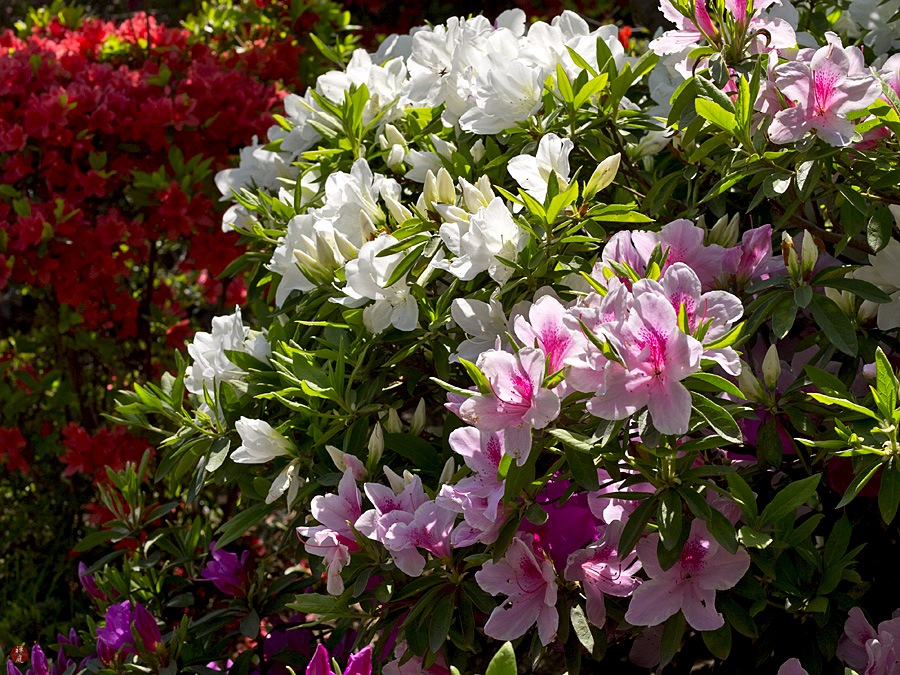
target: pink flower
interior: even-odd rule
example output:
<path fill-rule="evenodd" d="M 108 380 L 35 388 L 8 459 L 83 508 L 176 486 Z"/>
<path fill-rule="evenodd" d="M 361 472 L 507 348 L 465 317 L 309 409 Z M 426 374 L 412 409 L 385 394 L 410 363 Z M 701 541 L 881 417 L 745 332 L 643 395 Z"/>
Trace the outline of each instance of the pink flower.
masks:
<path fill-rule="evenodd" d="M 691 394 L 680 381 L 699 370 L 702 345 L 696 339 L 683 333 L 678 326 L 677 315 L 666 297 L 654 287 L 655 283 L 640 279 L 635 285 L 634 305 L 630 314 L 617 334 L 619 351 L 624 363 L 610 362 L 605 371 L 605 392 L 589 401 L 587 406 L 592 415 L 611 420 L 624 419 L 647 406 L 656 428 L 663 434 L 682 435 L 688 431 L 691 408 Z"/>
<path fill-rule="evenodd" d="M 548 560 L 537 557 L 529 543 L 517 536 L 512 541 L 504 558 L 498 563 L 487 561 L 474 577 L 483 590 L 493 595 L 504 594 L 508 598 L 502 605 L 495 608 L 484 627 L 486 635 L 498 640 L 513 640 L 525 634 L 536 623 L 540 640 L 545 646 L 551 642 L 557 630 L 559 618 L 556 608 L 557 594 L 556 576 L 552 565 Z"/>
<path fill-rule="evenodd" d="M 848 114 L 865 109 L 881 96 L 881 83 L 871 75 L 851 74 L 852 67 L 857 64 L 855 54 L 850 54 L 838 44 L 832 43 L 817 50 L 809 63 L 796 61 L 778 66 L 775 70 L 777 87 L 792 106 L 776 113 L 769 128 L 769 137 L 775 143 L 783 144 L 797 141 L 809 131 L 815 130 L 820 138 L 830 145 L 841 147 L 851 144 L 854 133 L 854 123 L 847 118 Z"/>
<path fill-rule="evenodd" d="M 704 240 L 705 235 L 704 230 L 685 219 L 679 219 L 666 224 L 658 233 L 647 231 L 633 231 L 631 235 L 636 250 L 644 261 L 648 261 L 657 245 L 666 253 L 665 263 L 662 268 L 663 273 L 673 264 L 679 262 L 687 264 L 696 274 L 700 280 L 703 290 L 711 289 L 716 276 L 721 273 L 722 264 L 726 250 L 717 244 L 705 245 Z"/>
<path fill-rule="evenodd" d="M 895 618 L 880 623 L 877 632 L 867 621 L 859 607 L 853 607 L 844 626 L 845 633 L 838 642 L 837 656 L 854 670 L 870 675 L 893 675 L 900 670 L 900 618 L 895 611 Z"/>
<path fill-rule="evenodd" d="M 778 670 L 777 675 L 809 675 L 808 671 L 804 669 L 800 662 L 797 658 L 790 658 Z"/>
<path fill-rule="evenodd" d="M 209 580 L 222 592 L 229 595 L 243 597 L 246 593 L 246 589 L 248 585 L 248 574 L 250 562 L 250 550 L 245 550 L 239 558 L 237 554 L 215 548 L 216 541 L 210 543 L 210 551 L 213 559 L 209 561 L 201 572 L 201 577 Z"/>
<path fill-rule="evenodd" d="M 471 427 L 462 427 L 452 431 L 447 441 L 451 448 L 463 457 L 467 467 L 473 471 L 474 475 L 464 478 L 452 485 L 444 485 L 436 498 L 436 503 L 445 509 L 463 514 L 464 520 L 452 534 L 451 541 L 454 546 L 463 547 L 479 542 L 489 544 L 495 541 L 500 528 L 507 518 L 507 513 L 502 504 L 506 482 L 497 480 L 497 473 L 503 453 L 503 431 L 488 434 Z"/>
<path fill-rule="evenodd" d="M 438 557 L 450 557 L 450 535 L 456 516 L 454 512 L 440 507 L 433 501 L 428 501 L 417 508 L 411 521 L 407 523 L 400 521 L 391 525 L 385 534 L 383 542 L 398 568 L 409 576 L 418 577 L 424 571 L 425 558 L 416 548 L 423 548 Z"/>
<path fill-rule="evenodd" d="M 702 342 L 709 343 L 719 339 L 728 333 L 743 314 L 743 305 L 735 295 L 724 291 L 712 291 L 702 294 L 700 280 L 691 268 L 682 263 L 675 263 L 667 269 L 660 281 L 661 290 L 669 299 L 671 305 L 677 313 L 683 305 L 689 329 L 693 335 L 704 325 Z M 716 362 L 730 375 L 738 375 L 741 369 L 738 354 L 732 347 L 716 349 L 704 349 L 703 356 Z"/>
<path fill-rule="evenodd" d="M 569 556 L 565 574 L 567 580 L 580 582 L 587 598 L 587 619 L 600 628 L 604 625 L 606 617 L 604 594 L 620 597 L 628 597 L 642 582 L 633 576 L 642 568 L 636 553 L 632 552 L 623 558 L 619 556 L 618 545 L 622 527 L 619 521 L 613 526 L 607 528 L 602 538 L 596 543 Z"/>
<path fill-rule="evenodd" d="M 515 354 L 490 349 L 479 357 L 478 366 L 489 382 L 493 394 L 478 394 L 466 400 L 460 407 L 459 416 L 469 424 L 485 432 L 505 431 L 506 452 L 516 459 L 518 466 L 524 464 L 531 449 L 532 441 L 531 428 L 541 429 L 558 416 L 560 409 L 559 397 L 552 391 L 542 387 L 545 371 L 545 353 L 540 349 L 525 347 Z"/>
<path fill-rule="evenodd" d="M 729 589 L 736 585 L 750 567 L 750 556 L 741 548 L 734 555 L 721 548 L 709 533 L 703 521 L 694 520 L 691 525 L 691 532 L 676 563 L 668 570 L 662 570 L 657 558 L 658 535 L 654 534 L 639 542 L 636 549 L 645 570 L 650 578 L 635 591 L 625 618 L 632 625 L 656 626 L 681 610 L 688 624 L 697 631 L 716 630 L 724 625 L 724 618 L 715 608 L 716 591 Z"/>
<path fill-rule="evenodd" d="M 538 299 L 529 310 L 527 319 L 521 315 L 517 316 L 514 322 L 514 332 L 526 347 L 538 347 L 546 354 L 548 361 L 548 374 L 553 374 L 563 368 L 563 360 L 579 352 L 586 341 L 580 329 L 576 332 L 570 331 L 564 321 L 566 310 L 556 297 L 547 295 Z"/>

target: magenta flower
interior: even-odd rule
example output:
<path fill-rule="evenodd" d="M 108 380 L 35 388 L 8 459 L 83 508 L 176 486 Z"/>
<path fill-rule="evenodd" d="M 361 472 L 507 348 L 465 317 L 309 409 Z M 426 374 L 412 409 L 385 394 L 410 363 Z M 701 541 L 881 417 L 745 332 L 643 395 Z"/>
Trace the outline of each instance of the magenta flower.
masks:
<path fill-rule="evenodd" d="M 792 106 L 776 113 L 769 128 L 769 137 L 775 143 L 783 144 L 797 141 L 810 131 L 815 131 L 822 140 L 833 146 L 843 147 L 851 144 L 854 134 L 854 123 L 847 118 L 848 114 L 865 109 L 880 97 L 882 91 L 880 81 L 869 75 L 851 75 L 851 69 L 856 61 L 838 44 L 831 43 L 817 50 L 809 63 L 797 61 L 778 66 L 774 71 L 778 88 Z"/>
<path fill-rule="evenodd" d="M 104 592 L 100 590 L 95 581 L 93 575 L 87 572 L 88 568 L 83 562 L 79 562 L 78 567 L 78 574 L 79 580 L 84 590 L 90 597 L 106 601 L 107 597 Z"/>
<path fill-rule="evenodd" d="M 143 606 L 139 603 L 135 603 L 134 608 L 134 630 L 141 642 L 143 649 L 149 652 L 154 652 L 162 642 L 161 634 L 156 620 L 152 614 Z"/>
<path fill-rule="evenodd" d="M 124 649 L 126 653 L 134 653 L 134 642 L 131 631 L 131 626 L 134 620 L 134 613 L 128 600 L 111 605 L 107 609 L 105 617 L 105 626 L 97 629 L 96 633 L 98 641 L 98 648 L 101 643 L 112 652 L 118 652 Z"/>
<path fill-rule="evenodd" d="M 566 580 L 579 582 L 584 590 L 587 601 L 587 617 L 590 622 L 599 627 L 604 625 L 606 617 L 604 594 L 622 598 L 631 595 L 641 582 L 635 575 L 642 567 L 634 551 L 623 557 L 619 556 L 618 545 L 622 527 L 620 523 L 608 527 L 598 542 L 584 549 L 574 552 L 569 556 L 565 574 Z"/>
<path fill-rule="evenodd" d="M 478 366 L 490 383 L 492 395 L 478 394 L 466 400 L 460 407 L 459 416 L 469 424 L 485 432 L 505 431 L 506 452 L 516 459 L 518 465 L 524 465 L 532 446 L 531 428 L 541 429 L 558 416 L 560 409 L 559 397 L 552 391 L 542 387 L 545 371 L 545 353 L 540 349 L 525 347 L 515 354 L 494 350 L 487 351 L 479 357 Z"/>
<path fill-rule="evenodd" d="M 654 250 L 658 245 L 666 254 L 665 263 L 662 268 L 663 273 L 674 263 L 681 262 L 689 266 L 700 279 L 703 290 L 712 288 L 716 276 L 720 274 L 726 249 L 716 244 L 704 245 L 705 231 L 687 219 L 678 219 L 667 224 L 657 233 L 649 231 L 633 231 L 631 235 L 636 250 L 644 261 L 649 261 Z"/>
<path fill-rule="evenodd" d="M 570 554 L 597 539 L 598 528 L 604 525 L 590 510 L 587 493 L 577 493 L 571 496 L 561 505 L 560 501 L 570 487 L 570 482 L 566 480 L 550 480 L 534 501 L 541 505 L 547 514 L 547 519 L 541 526 L 524 519 L 519 530 L 533 535 L 533 547 L 537 553 L 545 553 L 551 560 L 557 570 L 565 570 Z"/>
<path fill-rule="evenodd" d="M 866 619 L 859 607 L 853 607 L 850 611 L 844 627 L 845 634 L 840 637 L 836 654 L 844 663 L 854 670 L 867 675 L 892 675 L 900 671 L 900 617 L 896 616 L 890 620 L 881 622 L 876 631 Z"/>
<path fill-rule="evenodd" d="M 502 594 L 507 596 L 507 600 L 493 611 L 484 627 L 486 635 L 498 640 L 512 640 L 522 636 L 532 626 L 537 624 L 540 640 L 545 646 L 551 642 L 557 630 L 559 618 L 556 607 L 557 595 L 556 576 L 552 565 L 547 559 L 537 557 L 530 544 L 520 537 L 516 537 L 512 541 L 503 559 L 497 563 L 487 561 L 474 577 L 483 590 L 493 595 Z"/>
<path fill-rule="evenodd" d="M 736 288 L 740 290 L 769 276 L 784 276 L 786 272 L 783 257 L 772 253 L 772 228 L 770 224 L 744 231 L 740 244 L 726 250 L 723 260 L 721 273 L 716 277 L 715 288 Z"/>
<path fill-rule="evenodd" d="M 372 646 L 367 646 L 349 657 L 346 668 L 342 671 L 342 675 L 372 675 Z M 324 645 L 319 644 L 313 657 L 306 670 L 306 675 L 336 675 L 332 669 L 328 652 Z"/>
<path fill-rule="evenodd" d="M 210 550 L 213 560 L 209 561 L 201 572 L 201 577 L 209 580 L 222 592 L 230 596 L 243 597 L 246 593 L 246 588 L 248 584 L 248 571 L 250 560 L 250 550 L 244 551 L 238 559 L 237 554 L 214 548 L 216 543 L 214 540 L 210 545 Z"/>
<path fill-rule="evenodd" d="M 700 631 L 716 630 L 724 625 L 724 618 L 715 608 L 716 591 L 729 589 L 736 585 L 750 567 L 750 556 L 741 548 L 734 555 L 722 549 L 709 533 L 702 520 L 694 520 L 691 525 L 691 531 L 677 562 L 668 570 L 662 570 L 657 558 L 658 535 L 654 534 L 637 543 L 636 551 L 650 579 L 635 590 L 625 618 L 632 625 L 653 626 L 660 624 L 680 610 L 691 627 Z"/>
<path fill-rule="evenodd" d="M 634 306 L 628 318 L 617 333 L 619 350 L 624 364 L 609 362 L 605 374 L 605 391 L 588 402 L 588 410 L 595 416 L 613 420 L 624 419 L 647 406 L 656 428 L 663 434 L 682 435 L 688 431 L 691 408 L 691 394 L 680 381 L 699 370 L 702 346 L 696 339 L 683 333 L 678 326 L 677 316 L 666 296 L 654 288 L 655 282 L 640 280 L 635 285 Z"/>

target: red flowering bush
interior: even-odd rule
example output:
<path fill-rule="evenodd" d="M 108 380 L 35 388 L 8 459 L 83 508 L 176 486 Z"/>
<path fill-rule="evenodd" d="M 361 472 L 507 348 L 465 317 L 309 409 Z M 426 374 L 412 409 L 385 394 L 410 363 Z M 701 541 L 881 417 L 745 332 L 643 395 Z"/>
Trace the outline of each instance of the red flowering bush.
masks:
<path fill-rule="evenodd" d="M 271 21 L 245 45 L 231 33 L 212 34 L 170 27 L 141 12 L 122 22 L 83 17 L 80 10 L 57 3 L 49 10 L 35 10 L 13 30 L 0 31 L 0 468 L 0 550 L 13 552 L 0 559 L 0 605 L 10 609 L 0 620 L 0 641 L 51 632 L 57 613 L 69 610 L 74 564 L 65 559 L 84 528 L 84 504 L 96 500 L 95 486 L 106 481 L 106 466 L 121 470 L 127 461 L 139 462 L 149 444 L 103 422 L 116 390 L 158 375 L 171 365 L 171 348 L 179 348 L 213 314 L 245 300 L 243 280 L 218 278 L 233 256 L 238 237 L 221 232 L 219 196 L 210 177 L 255 136 L 263 136 L 273 121 L 270 112 L 283 96 L 279 79 L 313 76 L 319 64 L 309 56 L 310 38 L 275 34 Z M 298 11 L 290 25 L 319 31 L 337 16 L 336 6 L 325 2 L 322 11 L 308 16 Z M 251 47 L 273 34 L 279 47 L 265 55 Z"/>

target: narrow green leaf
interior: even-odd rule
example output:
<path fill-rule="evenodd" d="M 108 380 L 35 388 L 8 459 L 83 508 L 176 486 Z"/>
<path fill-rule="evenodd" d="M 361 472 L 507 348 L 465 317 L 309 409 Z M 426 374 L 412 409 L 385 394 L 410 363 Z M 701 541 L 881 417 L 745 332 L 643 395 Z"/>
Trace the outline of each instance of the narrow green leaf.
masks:
<path fill-rule="evenodd" d="M 821 478 L 821 474 L 817 474 L 807 478 L 796 481 L 779 490 L 771 501 L 762 511 L 760 519 L 763 524 L 772 524 L 789 514 L 795 512 L 797 508 L 808 501 L 814 494 Z"/>
<path fill-rule="evenodd" d="M 811 300 L 810 307 L 813 317 L 828 339 L 841 351 L 850 356 L 856 356 L 858 349 L 858 342 L 855 328 L 849 319 L 835 302 L 823 295 L 814 295 Z"/>
<path fill-rule="evenodd" d="M 878 504 L 881 515 L 885 523 L 889 525 L 893 522 L 900 504 L 900 466 L 896 461 L 892 461 L 886 464 L 881 476 L 881 484 L 878 496 Z"/>

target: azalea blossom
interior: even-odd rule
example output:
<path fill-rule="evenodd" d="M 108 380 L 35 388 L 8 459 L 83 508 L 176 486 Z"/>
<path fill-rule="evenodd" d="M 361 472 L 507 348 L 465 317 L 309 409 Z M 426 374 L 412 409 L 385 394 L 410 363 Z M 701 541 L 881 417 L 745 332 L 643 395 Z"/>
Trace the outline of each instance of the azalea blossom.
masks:
<path fill-rule="evenodd" d="M 891 302 L 877 304 L 877 325 L 880 330 L 887 331 L 900 327 L 900 242 L 892 238 L 884 249 L 873 255 L 869 255 L 869 266 L 863 266 L 852 273 L 853 277 L 873 284 L 891 296 Z"/>
<path fill-rule="evenodd" d="M 511 159 L 507 165 L 507 170 L 520 186 L 540 203 L 545 201 L 551 174 L 555 174 L 559 192 L 567 189 L 570 176 L 569 155 L 575 145 L 569 138 L 561 138 L 551 133 L 542 137 L 538 146 L 536 156 L 519 155 Z"/>
<path fill-rule="evenodd" d="M 854 123 L 847 118 L 848 114 L 865 109 L 881 96 L 881 83 L 871 75 L 851 74 L 853 60 L 846 49 L 833 43 L 816 50 L 810 62 L 795 61 L 778 66 L 774 71 L 778 88 L 789 103 L 789 107 L 776 113 L 768 130 L 769 137 L 775 143 L 783 144 L 797 141 L 810 131 L 815 131 L 822 140 L 831 145 L 842 147 L 850 144 L 854 135 Z"/>
<path fill-rule="evenodd" d="M 518 466 L 524 464 L 531 449 L 531 428 L 543 428 L 560 414 L 560 402 L 556 393 L 543 387 L 546 354 L 541 350 L 527 346 L 514 355 L 507 352 L 491 350 L 481 355 L 477 365 L 490 383 L 492 393 L 474 395 L 461 404 L 459 414 L 462 420 L 488 433 L 505 430 L 505 451 L 516 459 Z"/>
<path fill-rule="evenodd" d="M 894 618 L 880 623 L 877 630 L 870 625 L 859 607 L 854 607 L 849 610 L 849 615 L 844 627 L 844 632 L 838 643 L 837 656 L 854 670 L 867 675 L 892 675 L 900 671 L 900 612 L 894 612 Z"/>
<path fill-rule="evenodd" d="M 475 579 L 481 588 L 492 595 L 502 594 L 507 596 L 507 600 L 495 609 L 484 626 L 485 634 L 497 640 L 513 640 L 523 635 L 532 626 L 537 624 L 539 637 L 543 645 L 548 645 L 552 640 L 558 627 L 559 617 L 556 607 L 557 595 L 556 575 L 550 562 L 537 556 L 530 545 L 522 537 L 516 537 L 512 541 L 503 559 L 496 563 L 487 561 L 475 575 Z"/>
<path fill-rule="evenodd" d="M 235 428 L 241 439 L 241 445 L 232 452 L 231 459 L 237 463 L 252 464 L 268 462 L 277 457 L 289 455 L 293 446 L 289 440 L 279 433 L 266 422 L 262 420 L 250 419 L 242 416 L 235 424 Z"/>
<path fill-rule="evenodd" d="M 642 581 L 634 575 L 643 567 L 634 551 L 623 557 L 619 555 L 618 544 L 623 523 L 617 522 L 614 526 L 608 527 L 600 540 L 588 547 L 572 553 L 569 557 L 564 577 L 570 581 L 576 581 L 580 583 L 587 599 L 586 610 L 588 621 L 601 628 L 605 623 L 606 615 L 604 595 L 611 595 L 615 597 L 626 597 L 632 594 Z"/>
<path fill-rule="evenodd" d="M 663 570 L 657 559 L 658 534 L 653 534 L 638 543 L 636 549 L 644 569 L 650 578 L 635 590 L 625 618 L 632 625 L 653 626 L 660 624 L 680 610 L 691 627 L 700 631 L 716 630 L 724 625 L 724 616 L 715 610 L 716 591 L 729 589 L 736 585 L 750 567 L 750 556 L 741 548 L 734 554 L 722 549 L 708 531 L 703 521 L 697 519 L 691 522 L 690 534 L 676 563 L 667 570 Z"/>

